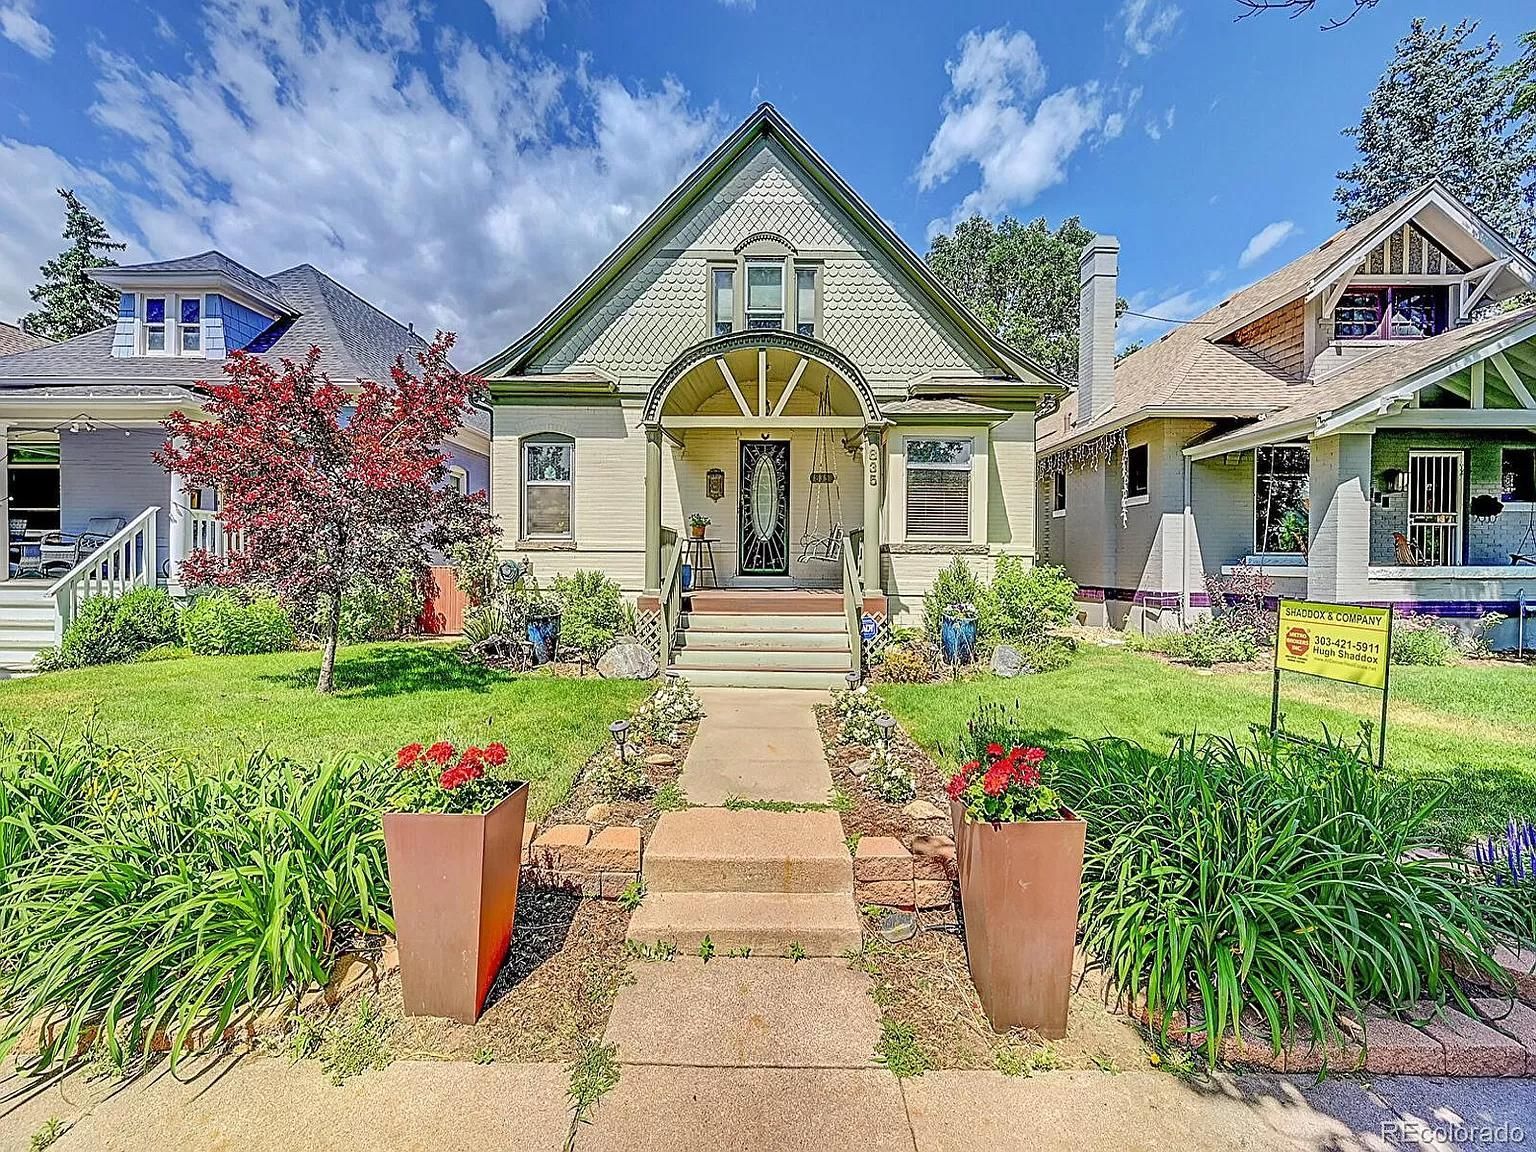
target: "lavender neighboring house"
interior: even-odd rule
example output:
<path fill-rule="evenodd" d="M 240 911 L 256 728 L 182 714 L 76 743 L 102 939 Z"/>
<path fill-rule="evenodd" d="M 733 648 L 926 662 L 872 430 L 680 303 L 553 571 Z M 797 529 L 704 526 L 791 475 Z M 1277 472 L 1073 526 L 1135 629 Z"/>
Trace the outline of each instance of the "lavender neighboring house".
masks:
<path fill-rule="evenodd" d="M 226 356 L 238 349 L 273 360 L 301 358 L 312 345 L 322 349 L 321 367 L 336 381 L 387 380 L 394 357 L 427 347 L 423 338 L 307 263 L 264 277 L 215 250 L 180 259 L 98 270 L 93 277 L 121 293 L 116 324 L 54 344 L 3 325 L 0 335 L 0 444 L 4 452 L 8 565 L 0 571 L 0 668 L 25 666 L 41 647 L 54 643 L 86 595 L 154 583 L 180 594 L 179 566 L 191 550 L 228 548 L 214 491 L 188 488 L 154 462 L 153 453 L 165 442 L 161 422 L 171 411 L 198 411 Z M 489 490 L 489 414 L 476 406 L 448 444 L 455 481 L 471 492 Z"/>

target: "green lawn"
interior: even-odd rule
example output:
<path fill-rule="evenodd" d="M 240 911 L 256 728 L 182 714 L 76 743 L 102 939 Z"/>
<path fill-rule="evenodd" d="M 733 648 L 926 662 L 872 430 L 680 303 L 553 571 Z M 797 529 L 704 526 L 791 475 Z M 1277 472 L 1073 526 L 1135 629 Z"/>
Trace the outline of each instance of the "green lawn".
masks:
<path fill-rule="evenodd" d="M 1120 649 L 1084 645 L 1071 667 L 1058 672 L 1006 680 L 991 677 L 948 685 L 884 685 L 878 690 L 912 737 L 931 748 L 955 749 L 978 702 L 1018 700 L 1027 715 L 1029 741 L 1048 748 L 1071 740 L 1112 734 L 1160 748 L 1193 731 L 1243 735 L 1251 724 L 1269 724 L 1271 676 L 1267 671 L 1197 671 Z M 1482 664 L 1442 668 L 1393 667 L 1388 729 L 1388 766 L 1408 776 L 1444 778 L 1455 785 L 1437 821 L 1449 840 L 1500 827 L 1511 817 L 1536 818 L 1536 669 L 1505 664 Z M 1281 690 L 1287 729 L 1315 737 L 1326 727 L 1337 734 L 1353 734 L 1360 719 L 1379 715 L 1379 695 L 1364 690 L 1288 675 Z"/>
<path fill-rule="evenodd" d="M 144 744 L 203 759 L 243 756 L 260 747 L 307 762 L 339 754 L 388 755 L 404 743 L 448 739 L 460 744 L 501 740 L 510 752 L 509 773 L 533 783 L 530 806 L 539 815 L 563 798 L 576 771 L 609 735 L 607 725 L 630 712 L 651 690 L 641 682 L 509 675 L 466 665 L 444 644 L 394 643 L 344 648 L 337 659 L 335 695 L 323 698 L 313 691 L 319 652 L 293 652 L 251 657 L 201 657 L 55 673 L 0 683 L 0 722 L 56 733 L 94 723 L 98 731 L 118 742 Z"/>

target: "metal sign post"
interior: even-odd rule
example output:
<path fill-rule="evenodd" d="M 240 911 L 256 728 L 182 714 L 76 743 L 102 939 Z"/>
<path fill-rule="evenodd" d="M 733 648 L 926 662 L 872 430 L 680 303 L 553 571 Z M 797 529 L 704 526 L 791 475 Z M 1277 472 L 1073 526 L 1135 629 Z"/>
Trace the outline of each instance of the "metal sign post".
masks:
<path fill-rule="evenodd" d="M 1272 694 L 1270 735 L 1281 735 L 1279 703 L 1282 670 L 1379 690 L 1382 694 L 1378 757 L 1378 767 L 1385 765 L 1387 715 L 1390 683 L 1390 652 L 1392 628 L 1392 609 L 1342 604 L 1281 599 L 1278 612 Z"/>

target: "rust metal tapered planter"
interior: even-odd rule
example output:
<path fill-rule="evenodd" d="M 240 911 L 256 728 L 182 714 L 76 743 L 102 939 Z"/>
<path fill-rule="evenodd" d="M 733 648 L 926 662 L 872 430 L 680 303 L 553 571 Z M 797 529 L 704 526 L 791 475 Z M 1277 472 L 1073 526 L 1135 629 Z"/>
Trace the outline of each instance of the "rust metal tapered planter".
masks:
<path fill-rule="evenodd" d="M 990 823 L 971 820 L 957 802 L 952 807 L 967 952 L 972 978 L 989 1021 L 998 1030 L 1028 1028 L 1055 1040 L 1066 1034 L 1086 830 L 1086 823 L 1064 808 L 1061 820 Z"/>
<path fill-rule="evenodd" d="M 509 949 L 515 913 L 528 788 L 526 782 L 484 814 L 389 812 L 383 819 L 405 1011 L 409 1015 L 443 1016 L 465 1023 L 475 1022 Z"/>

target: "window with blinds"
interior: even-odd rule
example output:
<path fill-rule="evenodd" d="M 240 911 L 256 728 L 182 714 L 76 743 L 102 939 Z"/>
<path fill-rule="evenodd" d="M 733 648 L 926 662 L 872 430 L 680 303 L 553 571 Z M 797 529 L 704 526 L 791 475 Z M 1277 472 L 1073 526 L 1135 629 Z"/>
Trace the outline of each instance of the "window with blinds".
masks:
<path fill-rule="evenodd" d="M 968 539 L 970 534 L 969 501 L 973 441 L 967 439 L 923 439 L 906 440 L 906 500 L 905 529 L 907 537 L 940 537 Z"/>

